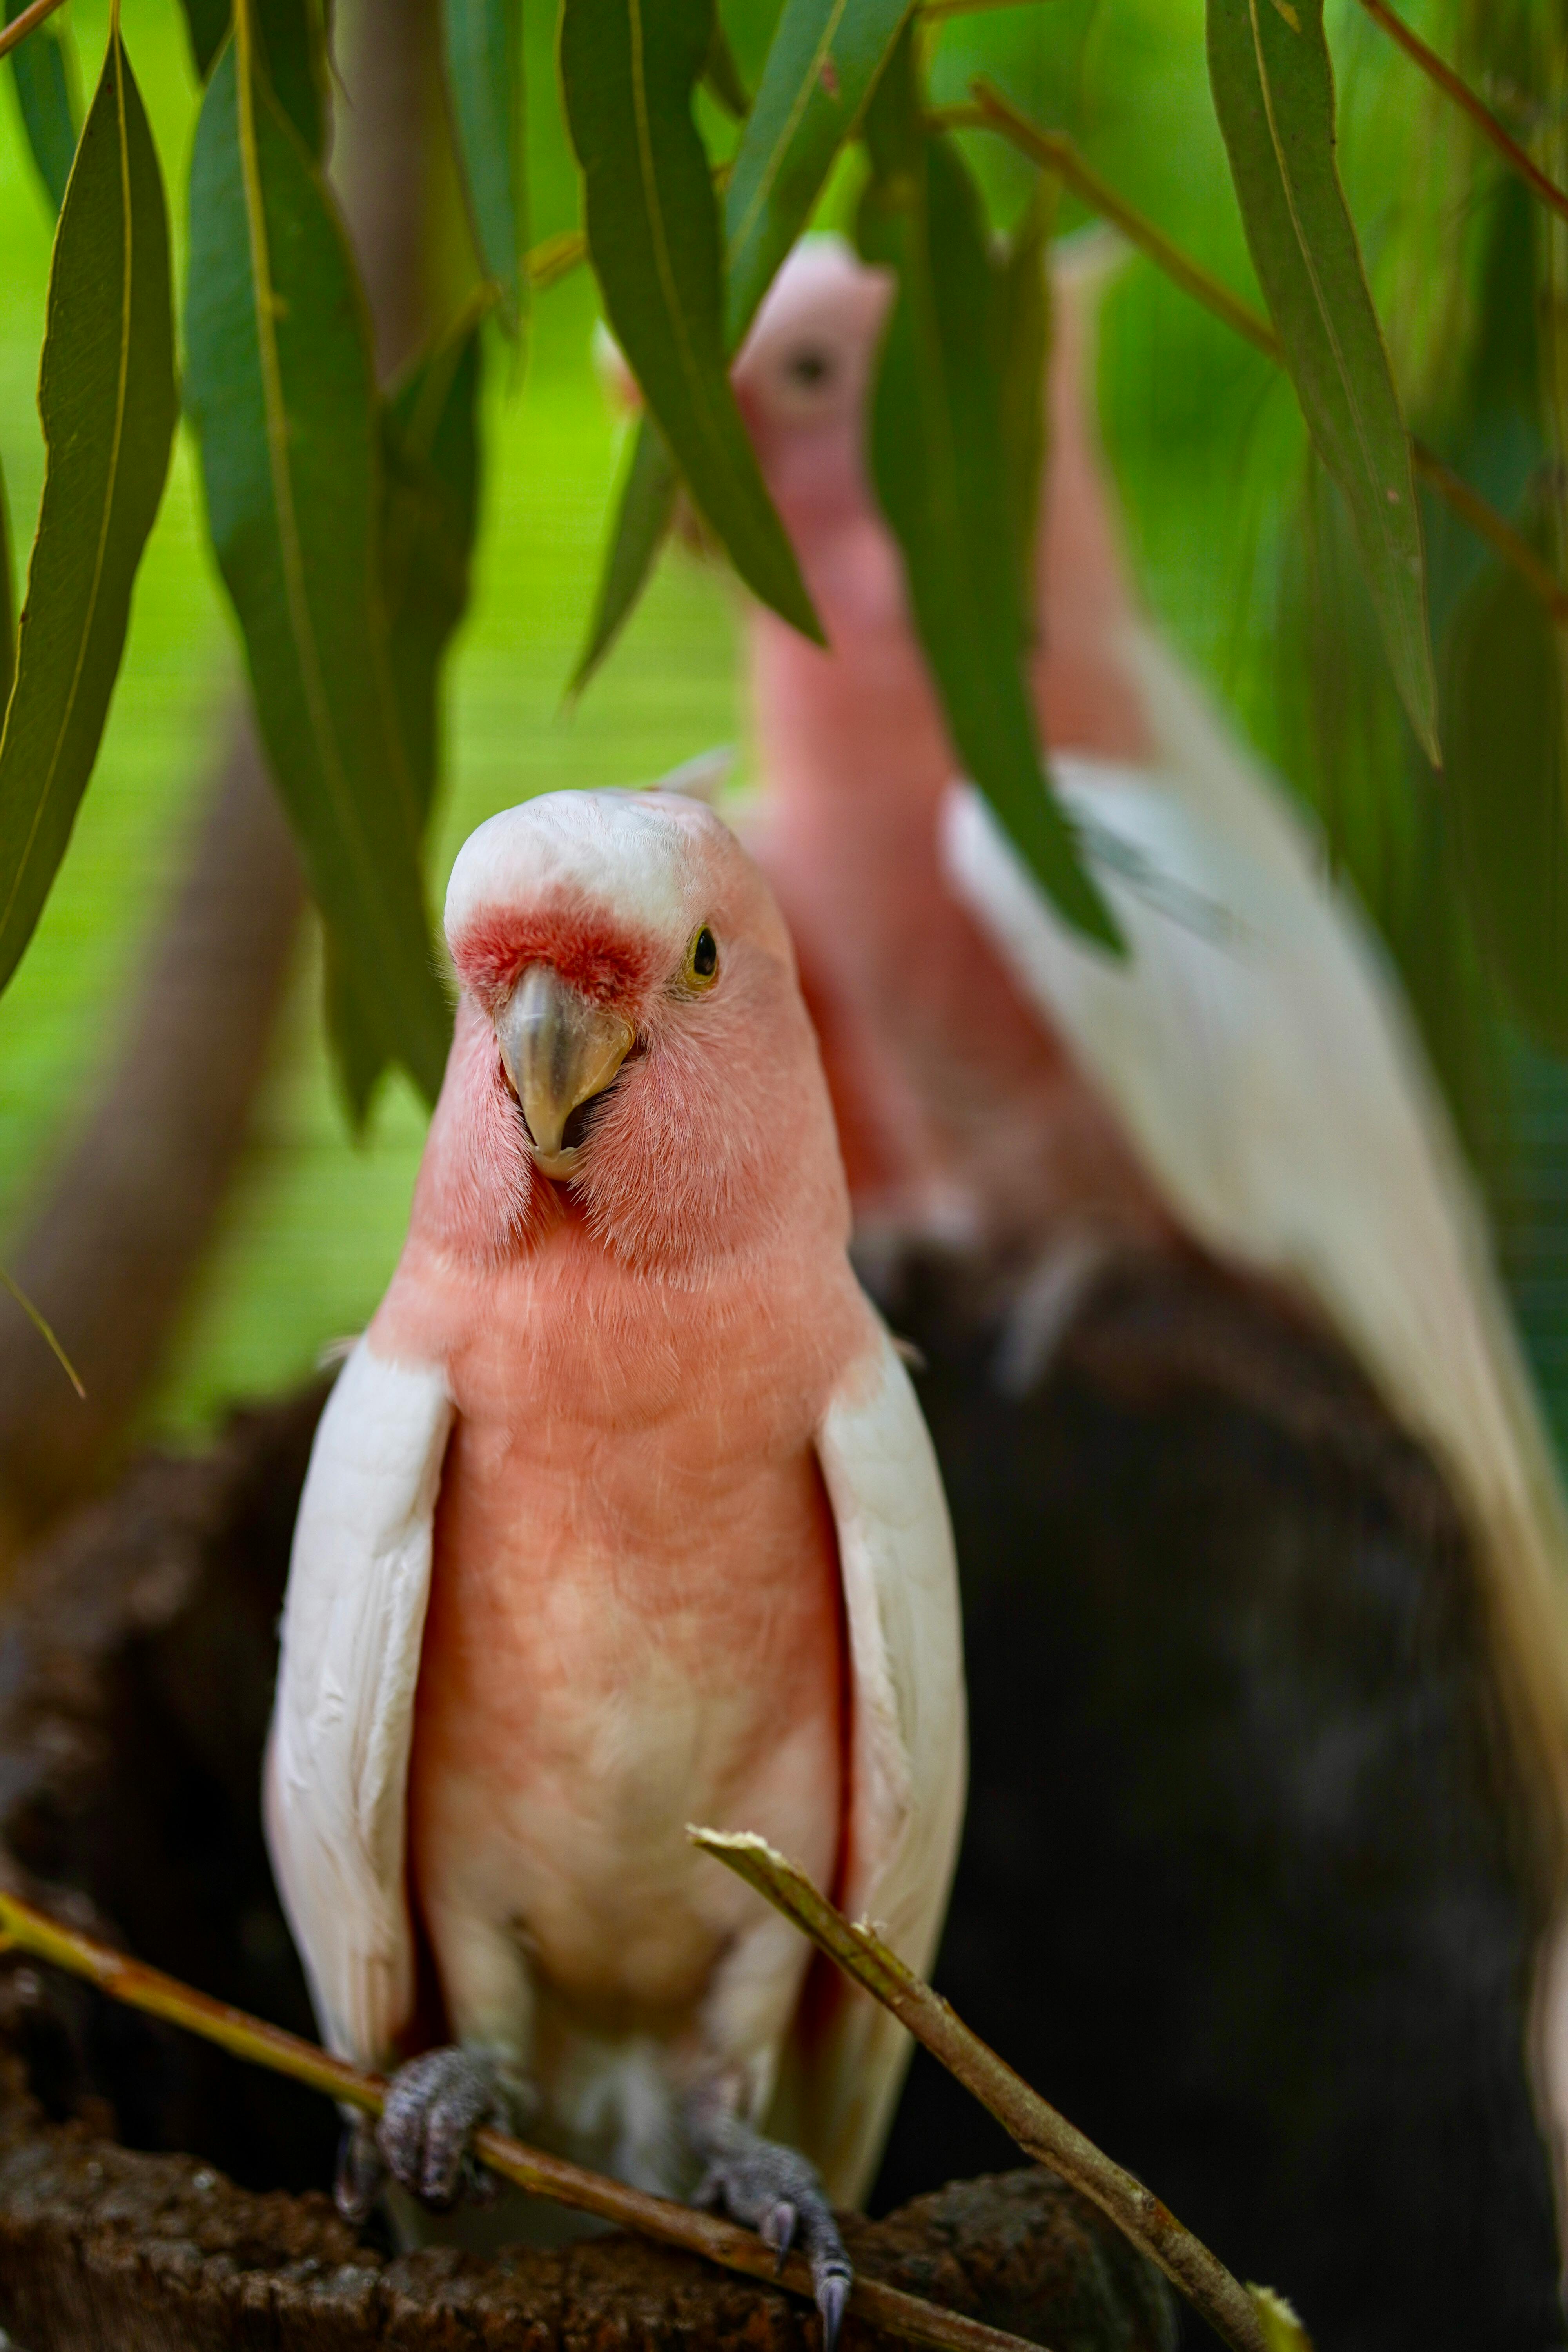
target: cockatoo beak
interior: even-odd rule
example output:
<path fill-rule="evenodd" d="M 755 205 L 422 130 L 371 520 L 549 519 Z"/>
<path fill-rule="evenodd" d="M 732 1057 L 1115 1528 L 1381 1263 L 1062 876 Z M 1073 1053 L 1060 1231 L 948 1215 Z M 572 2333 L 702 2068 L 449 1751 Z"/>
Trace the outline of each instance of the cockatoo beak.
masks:
<path fill-rule="evenodd" d="M 573 1111 L 610 1087 L 635 1041 L 635 1029 L 619 1013 L 595 1003 L 567 982 L 547 963 L 530 964 L 495 1024 L 506 1071 L 523 1110 L 535 1163 L 551 1179 L 569 1179 L 577 1166 L 581 1148 L 563 1140 Z"/>

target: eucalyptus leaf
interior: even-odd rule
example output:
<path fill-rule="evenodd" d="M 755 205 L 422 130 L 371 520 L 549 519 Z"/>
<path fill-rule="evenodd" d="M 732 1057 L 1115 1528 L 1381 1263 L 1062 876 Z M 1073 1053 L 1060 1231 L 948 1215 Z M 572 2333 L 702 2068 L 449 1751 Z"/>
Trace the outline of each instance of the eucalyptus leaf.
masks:
<path fill-rule="evenodd" d="M 501 322 L 516 336 L 525 313 L 529 288 L 523 259 L 529 235 L 525 141 L 523 24 L 521 0 L 441 0 L 444 58 L 465 194 L 475 246 L 487 278 L 500 290 Z"/>
<path fill-rule="evenodd" d="M 47 456 L 44 492 L 16 646 L 16 672 L 0 740 L 0 985 L 9 979 L 31 936 L 65 850 L 98 751 L 123 648 L 134 576 L 163 493 L 176 414 L 167 214 L 157 155 L 115 18 L 55 237 L 38 396 Z"/>
<path fill-rule="evenodd" d="M 727 248 L 726 343 L 736 352 L 777 269 L 808 223 L 840 146 L 855 128 L 900 31 L 910 14 L 911 0 L 786 0 L 725 191 L 724 216 Z"/>
<path fill-rule="evenodd" d="M 713 0 L 564 0 L 559 56 L 571 134 L 584 179 L 585 232 L 610 322 L 694 501 L 754 593 L 803 633 L 821 643 L 821 632 L 790 543 L 769 499 L 728 378 L 719 215 L 707 156 L 692 117 L 692 97 L 711 53 Z"/>
<path fill-rule="evenodd" d="M 704 76 L 705 85 L 717 102 L 736 120 L 743 120 L 750 111 L 751 100 L 733 54 L 721 16 L 715 6 L 712 39 Z"/>
<path fill-rule="evenodd" d="M 657 427 L 645 413 L 637 421 L 616 507 L 616 512 L 586 641 L 567 689 L 570 696 L 579 695 L 612 647 L 643 592 L 672 523 L 679 487 L 678 476 Z"/>
<path fill-rule="evenodd" d="M 3 469 L 0 469 L 0 730 L 3 730 L 5 709 L 15 675 L 16 642 L 15 580 L 10 535 L 9 514 Z"/>
<path fill-rule="evenodd" d="M 59 18 L 52 16 L 37 26 L 10 55 L 18 102 L 30 151 L 57 214 L 62 204 L 78 139 L 77 112 L 72 95 L 71 53 Z M 8 24 L 23 12 L 29 0 L 5 0 L 5 21 Z"/>
<path fill-rule="evenodd" d="M 1087 936 L 1117 951 L 1122 944 L 1113 916 L 1080 858 L 1074 833 L 1048 786 L 1024 666 L 1024 627 L 1008 469 L 1004 451 L 998 288 L 980 196 L 951 142 L 925 134 L 907 37 L 879 84 L 865 126 L 875 173 L 862 203 L 858 231 L 865 258 L 894 268 L 899 285 L 881 352 L 870 409 L 870 464 L 878 498 L 902 551 L 912 611 L 959 758 L 1062 915 Z"/>
<path fill-rule="evenodd" d="M 1563 649 L 1546 609 L 1514 570 L 1493 562 L 1460 598 L 1445 646 L 1444 792 L 1457 821 L 1458 873 L 1489 964 L 1518 1016 L 1543 1047 L 1568 1055 L 1568 801 L 1565 797 Z"/>
<path fill-rule="evenodd" d="M 1057 214 L 1060 183 L 1041 174 L 1010 239 L 998 277 L 997 362 L 1000 396 L 1000 442 L 1018 564 L 1020 614 L 1026 643 L 1034 637 L 1037 551 L 1047 441 L 1047 388 L 1051 327 L 1047 247 Z"/>
<path fill-rule="evenodd" d="M 1408 435 L 1336 167 L 1334 87 L 1320 0 L 1207 0 L 1207 41 L 1211 84 L 1252 256 L 1315 446 L 1346 498 L 1390 666 L 1418 740 L 1431 760 L 1438 759 L 1436 688 L 1427 625 L 1424 558 Z"/>
<path fill-rule="evenodd" d="M 449 1035 L 449 1008 L 436 978 L 418 854 L 419 816 L 402 745 L 378 583 L 383 496 L 380 409 L 374 381 L 369 325 L 343 227 L 328 189 L 259 71 L 250 0 L 237 0 L 235 37 L 216 65 L 198 122 L 191 184 L 191 247 L 186 320 L 189 405 L 199 434 L 211 539 L 243 630 L 262 736 L 322 914 L 344 948 L 344 975 L 363 1026 L 432 1099 L 439 1087 Z"/>
<path fill-rule="evenodd" d="M 322 157 L 329 121 L 330 68 L 322 0 L 252 0 L 250 22 L 274 98 L 313 157 Z"/>
<path fill-rule="evenodd" d="M 198 79 L 205 82 L 229 28 L 231 13 L 230 0 L 181 0 L 194 64 Z"/>
<path fill-rule="evenodd" d="M 482 351 L 479 318 L 474 314 L 408 368 L 387 394 L 381 410 L 384 468 L 380 563 L 394 696 L 417 821 L 423 832 L 434 803 L 439 771 L 439 690 L 443 657 L 468 603 L 479 506 L 479 462 L 478 404 Z M 327 934 L 326 1001 L 329 1031 L 353 1125 L 362 1129 L 387 1057 L 360 1018 L 342 949 L 330 928 Z"/>

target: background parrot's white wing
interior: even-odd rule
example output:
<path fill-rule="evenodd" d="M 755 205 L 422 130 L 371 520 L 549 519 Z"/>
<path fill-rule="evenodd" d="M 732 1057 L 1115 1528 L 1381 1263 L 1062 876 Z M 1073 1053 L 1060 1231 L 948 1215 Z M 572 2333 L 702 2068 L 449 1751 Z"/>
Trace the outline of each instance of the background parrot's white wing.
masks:
<path fill-rule="evenodd" d="M 383 2066 L 413 2005 L 414 1954 L 405 1885 L 405 1805 L 414 1700 L 430 1578 L 434 1511 L 453 1409 L 443 1376 L 430 1368 L 389 1362 L 361 1339 L 335 1384 L 317 1433 L 297 1523 L 282 1622 L 279 1675 L 266 1769 L 265 1821 L 273 1866 L 327 2045 L 363 2065 Z"/>
<path fill-rule="evenodd" d="M 1489 1256 L 1483 1223 L 1453 1132 L 1393 977 L 1354 907 L 1324 878 L 1310 834 L 1267 778 L 1240 756 L 1169 664 L 1146 681 L 1163 764 L 1147 772 L 1058 753 L 1052 766 L 1132 950 L 1121 963 L 1089 947 L 1058 920 L 975 791 L 955 785 L 944 810 L 944 855 L 952 883 L 1123 1126 L 1180 1221 L 1220 1257 L 1268 1275 L 1309 1302 L 1351 1349 L 1399 1422 L 1434 1453 L 1472 1528 L 1514 1706 L 1547 1774 L 1557 1823 L 1568 1818 L 1568 1646 L 1563 1631 L 1564 1516 L 1551 1453 Z"/>
<path fill-rule="evenodd" d="M 950 1524 L 931 1444 L 902 1363 L 879 1324 L 877 1346 L 833 1400 L 818 1433 L 817 1452 L 836 1525 L 845 1601 L 851 1684 L 850 1774 L 840 1898 L 851 1917 L 868 1916 L 911 1967 L 927 1973 L 936 1951 L 956 1858 L 966 1786 L 966 1738 L 957 1578 Z M 833 1972 L 821 2004 L 806 2000 L 783 2067 L 773 2126 L 814 2158 L 836 2202 L 858 2204 L 869 2188 L 910 2049 L 907 2034 L 881 2008 Z"/>

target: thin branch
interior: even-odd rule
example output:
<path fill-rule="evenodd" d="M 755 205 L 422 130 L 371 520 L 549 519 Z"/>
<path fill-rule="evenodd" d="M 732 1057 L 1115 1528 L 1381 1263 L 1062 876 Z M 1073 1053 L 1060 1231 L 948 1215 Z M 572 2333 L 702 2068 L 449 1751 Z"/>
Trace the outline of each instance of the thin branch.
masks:
<path fill-rule="evenodd" d="M 86 1402 L 86 1389 L 51 1326 L 20 1286 L 4 1266 L 0 1265 L 0 1281 L 52 1351 L 79 1399 Z"/>
<path fill-rule="evenodd" d="M 14 48 L 63 4 L 65 0 L 32 0 L 32 4 L 0 31 L 0 57 Z"/>
<path fill-rule="evenodd" d="M 531 284 L 538 291 L 552 285 L 583 262 L 587 257 L 587 239 L 581 230 L 557 234 L 531 248 L 525 257 L 525 266 Z"/>
<path fill-rule="evenodd" d="M 887 2008 L 1001 2123 L 1026 2153 L 1051 2168 L 1100 2207 L 1136 2247 L 1158 2265 L 1234 2352 L 1269 2352 L 1269 2339 L 1253 2296 L 1143 2184 L 1108 2158 L 1032 2089 L 865 1925 L 853 1925 L 823 1896 L 803 1872 L 758 1836 L 691 1827 L 687 1832 L 696 1845 L 727 1865 L 774 1906 L 850 1977 Z"/>
<path fill-rule="evenodd" d="M 103 1993 L 215 2042 L 239 2058 L 289 2076 L 338 2101 L 374 2116 L 382 2113 L 386 2084 L 295 2035 L 223 2003 L 67 1927 L 12 1895 L 0 1892 L 0 1949 L 7 1943 L 89 1980 Z M 811 2303 L 815 2293 L 807 2262 L 795 2254 L 778 2269 L 772 2250 L 754 2233 L 707 2213 L 634 2189 L 486 2127 L 475 2135 L 474 2150 L 488 2168 L 536 2195 L 711 2261 L 721 2267 L 786 2289 Z M 1040 2352 L 1026 2340 L 879 2282 L 857 2277 L 848 2309 L 872 2326 L 942 2352 Z"/>
<path fill-rule="evenodd" d="M 1568 220 L 1568 194 L 1544 174 L 1478 96 L 1449 66 L 1446 64 L 1384 0 L 1360 0 L 1363 7 L 1470 121 L 1473 126 L 1540 200 L 1563 218 Z"/>
<path fill-rule="evenodd" d="M 1180 248 L 1090 166 L 1066 135 L 1040 131 L 986 80 L 972 84 L 975 103 L 940 110 L 928 119 L 943 129 L 983 128 L 995 131 L 1045 170 L 1057 174 L 1188 294 L 1279 366 L 1285 366 L 1284 350 L 1271 323 Z M 1425 443 L 1412 438 L 1414 466 L 1447 506 L 1522 578 L 1561 625 L 1568 625 L 1568 591 L 1520 531 Z"/>

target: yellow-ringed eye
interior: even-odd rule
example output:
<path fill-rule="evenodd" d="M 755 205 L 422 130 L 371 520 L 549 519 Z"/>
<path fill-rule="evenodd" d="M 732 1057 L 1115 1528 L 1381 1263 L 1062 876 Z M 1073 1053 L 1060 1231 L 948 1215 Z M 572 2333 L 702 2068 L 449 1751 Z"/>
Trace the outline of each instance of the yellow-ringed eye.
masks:
<path fill-rule="evenodd" d="M 718 971 L 718 947 L 712 929 L 706 923 L 694 933 L 686 955 L 683 976 L 686 984 L 694 990 L 704 991 L 712 985 Z"/>

